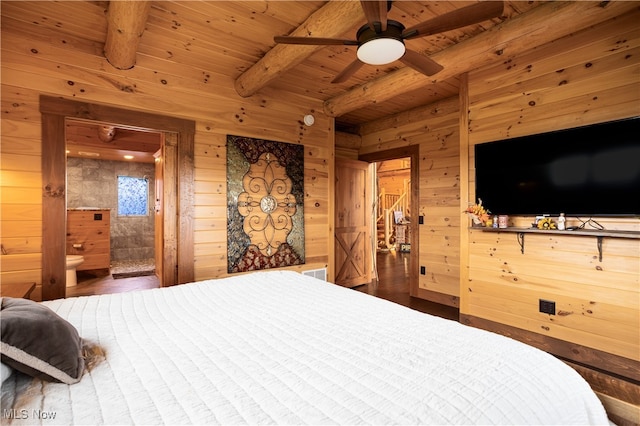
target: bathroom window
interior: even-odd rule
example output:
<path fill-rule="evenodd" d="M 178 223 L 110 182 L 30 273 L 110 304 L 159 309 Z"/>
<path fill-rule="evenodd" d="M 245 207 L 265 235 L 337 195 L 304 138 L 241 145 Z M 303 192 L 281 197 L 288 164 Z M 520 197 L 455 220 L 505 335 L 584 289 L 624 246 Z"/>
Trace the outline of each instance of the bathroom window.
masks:
<path fill-rule="evenodd" d="M 139 178 L 127 176 L 118 176 L 118 216 L 148 216 L 148 196 L 149 186 L 148 179 L 144 178 Z"/>

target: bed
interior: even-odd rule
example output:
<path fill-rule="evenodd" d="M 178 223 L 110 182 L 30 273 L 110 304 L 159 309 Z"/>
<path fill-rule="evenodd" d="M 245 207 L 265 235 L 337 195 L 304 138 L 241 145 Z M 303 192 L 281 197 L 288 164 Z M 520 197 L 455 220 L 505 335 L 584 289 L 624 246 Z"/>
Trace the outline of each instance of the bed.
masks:
<path fill-rule="evenodd" d="M 85 365 L 75 384 L 68 384 L 32 377 L 13 369 L 2 385 L 2 424 L 12 424 L 486 424 L 608 424 L 606 413 L 587 383 L 570 367 L 544 352 L 508 338 L 420 312 L 359 292 L 344 288 L 290 271 L 272 271 L 247 274 L 159 289 L 49 301 L 35 305 L 49 309 L 75 329 L 83 341 L 101 349 L 104 357 L 89 369 Z"/>

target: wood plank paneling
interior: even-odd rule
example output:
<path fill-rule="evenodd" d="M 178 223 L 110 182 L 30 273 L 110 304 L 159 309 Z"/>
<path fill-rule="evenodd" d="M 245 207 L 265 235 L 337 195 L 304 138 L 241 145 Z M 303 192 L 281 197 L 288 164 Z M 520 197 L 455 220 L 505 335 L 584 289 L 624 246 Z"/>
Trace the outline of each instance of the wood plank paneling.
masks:
<path fill-rule="evenodd" d="M 481 82 L 481 90 L 471 90 L 470 132 L 471 144 L 559 129 L 632 116 L 640 113 L 640 107 L 637 102 L 637 77 L 639 70 L 640 29 L 634 24 L 640 15 L 637 11 L 593 28 L 562 39 L 545 48 L 541 47 L 525 55 L 507 60 L 501 64 L 472 73 L 474 81 Z M 498 70 L 501 79 L 489 78 L 488 75 L 497 75 Z M 516 110 L 518 114 L 518 121 L 513 120 Z M 512 85 L 517 81 L 517 89 Z"/>
<path fill-rule="evenodd" d="M 54 8 L 48 8 L 46 13 L 43 13 L 44 2 L 9 2 L 2 6 L 2 14 L 17 17 L 23 22 L 35 24 L 39 27 L 55 30 L 64 29 L 64 33 L 74 35 L 84 39 L 95 41 L 104 41 L 106 36 L 107 22 L 105 16 L 105 9 L 101 7 L 100 2 L 61 2 Z"/>
<path fill-rule="evenodd" d="M 469 239 L 461 248 L 461 269 L 469 272 L 461 288 L 461 315 L 474 318 L 480 324 L 502 324 L 538 334 L 541 338 L 569 342 L 636 362 L 640 361 L 640 241 L 636 239 L 603 238 L 603 259 L 599 261 L 596 237 L 546 234 L 526 234 L 524 254 L 514 234 L 492 233 L 463 229 L 461 240 Z M 504 63 L 469 72 L 469 103 L 468 144 L 462 148 L 470 157 L 462 167 L 469 172 L 467 198 L 474 200 L 473 144 L 640 115 L 640 83 L 637 77 L 640 72 L 640 30 L 637 26 L 638 11 L 629 14 L 567 37 L 519 56 L 506 58 Z M 637 230 L 640 224 L 639 218 L 594 218 L 608 229 Z M 538 308 L 539 299 L 556 301 L 556 315 L 541 314 Z M 530 226 L 531 217 L 511 217 L 516 226 Z M 589 364 L 592 360 L 581 358 L 581 354 L 562 351 L 562 355 Z M 606 371 L 610 366 L 592 364 Z"/>
<path fill-rule="evenodd" d="M 192 40 L 192 48 L 175 45 L 175 36 L 194 37 L 199 30 L 211 26 L 215 20 L 227 20 L 240 29 L 261 13 L 284 31 L 302 21 L 312 4 L 279 3 L 262 10 L 257 3 L 196 3 L 170 2 L 154 4 L 147 31 L 142 37 L 136 66 L 126 72 L 110 66 L 103 56 L 103 45 L 106 34 L 105 2 L 12 2 L 2 4 L 2 108 L 2 166 L 3 214 L 2 219 L 3 243 L 9 254 L 1 257 L 10 262 L 13 255 L 40 253 L 43 218 L 23 213 L 26 206 L 42 207 L 41 139 L 39 97 L 41 93 L 165 116 L 196 120 L 194 152 L 183 156 L 190 164 L 179 165 L 184 170 L 193 170 L 193 193 L 180 191 L 179 197 L 192 200 L 195 216 L 184 220 L 190 225 L 180 232 L 192 234 L 194 242 L 193 254 L 183 250 L 177 254 L 179 261 L 193 264 L 196 280 L 226 275 L 226 213 L 218 207 L 226 206 L 226 164 L 225 143 L 226 133 L 305 144 L 305 201 L 307 249 L 307 269 L 328 266 L 333 219 L 329 215 L 333 166 L 333 120 L 323 115 L 321 101 L 307 95 L 283 90 L 266 89 L 259 95 L 246 99 L 238 98 L 232 80 L 241 71 L 231 62 L 218 69 L 215 62 L 230 56 L 214 45 L 220 41 L 211 37 Z M 237 55 L 257 36 L 248 31 L 249 40 L 240 36 Z M 316 124 L 312 127 L 303 126 L 302 117 L 309 112 L 316 116 Z M 41 262 L 32 257 L 32 265 L 25 265 L 25 274 L 41 270 Z M 1 279 L 14 279 L 14 272 L 3 272 Z M 252 56 L 259 57 L 262 53 L 255 44 Z M 289 11 L 283 16 L 276 12 L 284 8 Z M 66 22 L 64 16 L 72 17 L 76 22 Z M 181 49 L 169 53 L 172 44 Z M 53 24 L 58 17 L 62 26 Z M 272 43 L 263 37 L 262 43 Z M 42 284 L 39 277 L 37 292 Z M 255 59 L 247 57 L 246 64 Z"/>
<path fill-rule="evenodd" d="M 418 286 L 414 296 L 425 298 L 439 302 L 455 305 L 459 294 L 459 245 L 444 243 L 448 239 L 458 241 L 461 216 L 459 209 L 459 158 L 458 101 L 456 97 L 433 105 L 423 107 L 385 119 L 367 124 L 361 128 L 362 136 L 361 154 L 407 146 L 417 146 L 419 150 L 419 161 L 418 170 L 419 190 L 418 207 L 411 207 L 415 214 L 423 216 L 424 224 L 417 227 L 419 234 L 418 244 L 412 244 L 412 250 L 418 247 L 417 265 L 411 267 L 425 266 L 426 274 L 418 276 Z M 436 244 L 433 237 L 439 239 Z"/>

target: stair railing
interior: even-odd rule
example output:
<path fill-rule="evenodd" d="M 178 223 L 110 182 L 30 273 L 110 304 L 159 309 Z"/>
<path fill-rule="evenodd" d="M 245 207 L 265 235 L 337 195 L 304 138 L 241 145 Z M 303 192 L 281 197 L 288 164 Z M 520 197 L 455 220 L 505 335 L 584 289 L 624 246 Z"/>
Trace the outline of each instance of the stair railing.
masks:
<path fill-rule="evenodd" d="M 390 240 L 392 233 L 392 227 L 395 223 L 394 211 L 402 211 L 404 217 L 409 214 L 409 200 L 408 193 L 410 185 L 405 181 L 403 193 L 399 195 L 395 194 L 387 194 L 384 188 L 381 189 L 378 197 L 378 216 L 376 222 L 378 225 L 382 221 L 384 228 L 384 240 L 382 244 L 383 248 L 390 249 L 392 246 Z"/>

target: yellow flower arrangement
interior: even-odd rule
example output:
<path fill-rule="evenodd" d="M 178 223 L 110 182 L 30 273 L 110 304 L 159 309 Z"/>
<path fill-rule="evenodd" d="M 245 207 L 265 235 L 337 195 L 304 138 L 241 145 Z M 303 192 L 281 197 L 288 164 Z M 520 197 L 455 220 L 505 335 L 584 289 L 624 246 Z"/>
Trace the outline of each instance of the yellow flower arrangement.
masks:
<path fill-rule="evenodd" d="M 556 229 L 556 224 L 551 218 L 547 217 L 544 218 L 538 221 L 537 226 L 538 229 L 546 230 L 549 229 Z"/>
<path fill-rule="evenodd" d="M 471 205 L 465 210 L 462 212 L 468 214 L 471 218 L 474 224 L 478 225 L 480 224 L 484 225 L 488 221 L 490 216 L 489 216 L 491 212 L 482 205 L 482 201 L 479 197 L 477 204 Z"/>

